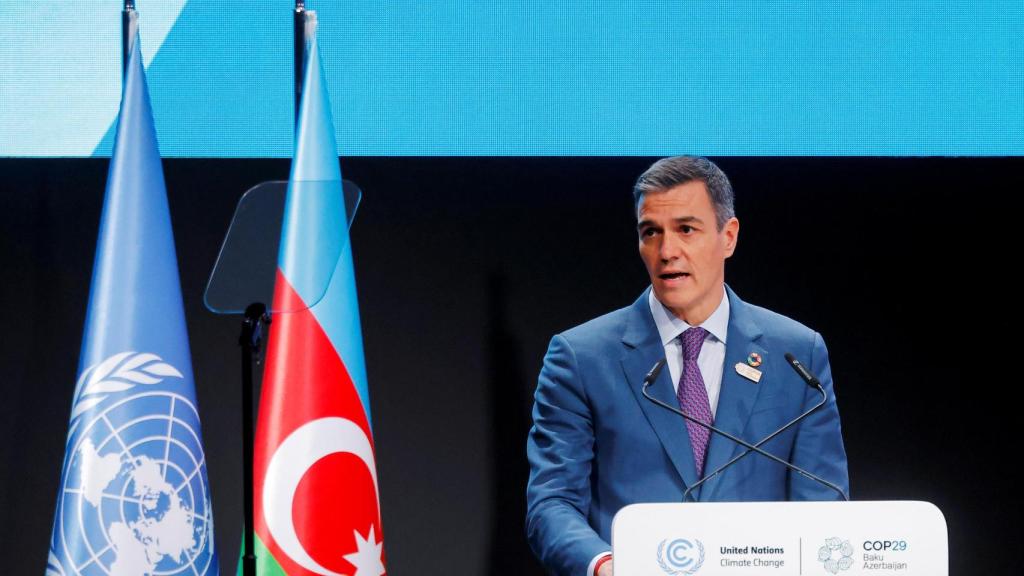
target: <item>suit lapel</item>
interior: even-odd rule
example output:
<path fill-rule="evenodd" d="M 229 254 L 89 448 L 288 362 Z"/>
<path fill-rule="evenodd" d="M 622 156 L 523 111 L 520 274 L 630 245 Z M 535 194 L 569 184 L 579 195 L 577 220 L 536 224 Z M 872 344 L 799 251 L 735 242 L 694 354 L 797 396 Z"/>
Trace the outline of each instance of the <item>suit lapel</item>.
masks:
<path fill-rule="evenodd" d="M 630 309 L 630 315 L 622 341 L 626 346 L 626 352 L 621 361 L 625 376 L 631 390 L 684 484 L 688 487 L 697 481 L 696 470 L 690 441 L 684 420 L 679 416 L 645 398 L 642 393 L 643 379 L 657 361 L 664 359 L 664 350 L 649 307 L 647 290 Z M 672 406 L 678 405 L 669 371 L 664 368 L 648 390 L 652 396 Z"/>
<path fill-rule="evenodd" d="M 768 374 L 762 376 L 760 383 L 756 383 L 739 374 L 735 368 L 737 364 L 747 365 L 747 359 L 751 353 L 759 353 L 763 362 L 761 370 L 767 365 L 767 352 L 760 341 L 762 332 L 753 319 L 748 306 L 736 296 L 730 288 L 726 287 L 730 305 L 729 323 L 720 395 L 714 423 L 716 427 L 737 437 L 750 441 L 742 436 L 760 391 Z M 705 474 L 709 474 L 745 449 L 731 440 L 712 432 L 704 470 Z M 727 471 L 706 483 L 701 488 L 702 500 L 712 500 Z"/>

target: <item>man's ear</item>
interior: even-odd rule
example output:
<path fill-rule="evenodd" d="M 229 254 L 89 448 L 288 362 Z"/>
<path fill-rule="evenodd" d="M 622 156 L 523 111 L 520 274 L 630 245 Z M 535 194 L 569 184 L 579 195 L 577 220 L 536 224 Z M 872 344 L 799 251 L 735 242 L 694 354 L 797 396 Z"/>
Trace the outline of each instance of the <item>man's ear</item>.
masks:
<path fill-rule="evenodd" d="M 735 251 L 738 240 L 739 228 L 739 222 L 736 217 L 732 217 L 724 224 L 722 232 L 725 237 L 725 257 L 728 258 L 732 256 Z"/>

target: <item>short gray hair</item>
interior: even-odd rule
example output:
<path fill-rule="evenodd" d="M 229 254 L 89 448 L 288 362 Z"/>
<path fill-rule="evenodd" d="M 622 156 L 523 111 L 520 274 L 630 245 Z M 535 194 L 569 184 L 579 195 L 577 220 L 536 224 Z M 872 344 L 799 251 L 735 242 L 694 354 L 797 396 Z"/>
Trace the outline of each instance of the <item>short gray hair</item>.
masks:
<path fill-rule="evenodd" d="M 635 209 L 638 210 L 641 202 L 646 194 L 667 191 L 674 187 L 693 181 L 700 181 L 704 183 L 715 211 L 717 227 L 720 231 L 727 220 L 735 216 L 733 189 L 727 177 L 719 167 L 706 158 L 693 156 L 676 156 L 661 159 L 650 166 L 636 181 L 633 191 Z"/>

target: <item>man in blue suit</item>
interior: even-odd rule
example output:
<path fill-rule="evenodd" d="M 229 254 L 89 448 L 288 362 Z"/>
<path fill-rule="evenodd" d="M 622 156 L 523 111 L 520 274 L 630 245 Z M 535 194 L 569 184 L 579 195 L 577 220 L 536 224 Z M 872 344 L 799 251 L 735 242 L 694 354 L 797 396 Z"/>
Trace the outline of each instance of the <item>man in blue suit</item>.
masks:
<path fill-rule="evenodd" d="M 784 353 L 791 353 L 818 376 L 829 398 L 821 409 L 761 447 L 848 491 L 847 467 L 827 352 L 820 334 L 790 319 L 744 302 L 724 283 L 724 264 L 736 248 L 740 224 L 734 214 L 732 188 L 724 173 L 705 158 L 677 157 L 657 161 L 638 180 L 634 190 L 640 251 L 652 284 L 635 303 L 553 337 L 540 374 L 527 449 L 531 470 L 528 487 L 527 536 L 536 555 L 551 572 L 560 576 L 611 576 L 610 544 L 611 520 L 620 507 L 639 502 L 679 502 L 687 488 L 745 449 L 643 397 L 643 378 L 660 359 L 667 363 L 648 391 L 653 397 L 754 444 L 821 400 L 821 394 L 805 384 L 786 362 Z M 752 453 L 691 493 L 697 501 L 825 500 L 841 497 L 835 492 L 763 456 Z"/>

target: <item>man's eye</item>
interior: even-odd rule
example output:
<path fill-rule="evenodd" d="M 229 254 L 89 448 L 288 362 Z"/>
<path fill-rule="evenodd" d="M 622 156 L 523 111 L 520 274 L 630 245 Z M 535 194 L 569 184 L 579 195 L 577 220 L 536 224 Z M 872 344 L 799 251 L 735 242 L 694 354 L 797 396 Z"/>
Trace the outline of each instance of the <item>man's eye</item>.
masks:
<path fill-rule="evenodd" d="M 641 231 L 641 236 L 644 237 L 651 237 L 655 235 L 657 231 L 657 230 L 652 228 L 648 228 Z"/>
<path fill-rule="evenodd" d="M 694 231 L 693 227 L 688 225 L 684 225 L 680 227 L 680 231 L 686 234 L 688 234 Z"/>

